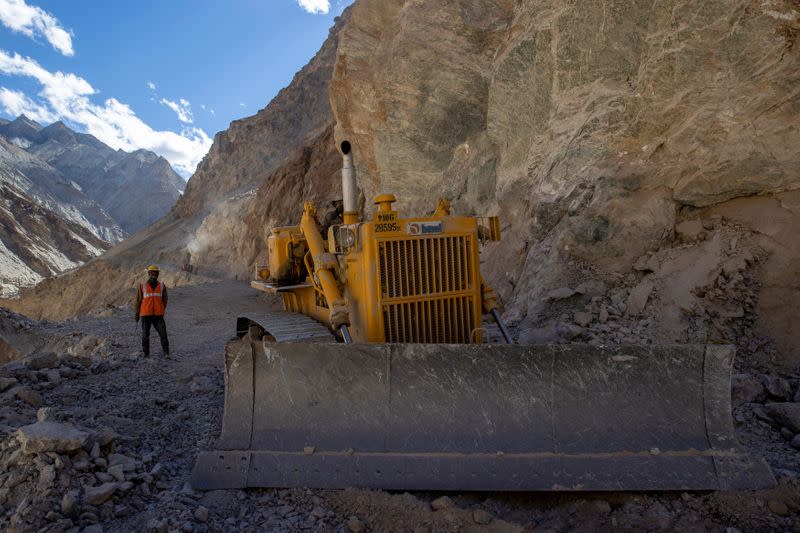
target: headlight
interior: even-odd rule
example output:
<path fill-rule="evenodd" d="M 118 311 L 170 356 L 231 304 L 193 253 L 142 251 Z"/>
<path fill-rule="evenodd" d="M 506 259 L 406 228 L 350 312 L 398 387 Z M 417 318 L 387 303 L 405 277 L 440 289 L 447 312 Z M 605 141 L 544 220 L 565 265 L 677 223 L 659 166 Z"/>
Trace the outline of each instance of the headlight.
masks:
<path fill-rule="evenodd" d="M 355 233 L 350 229 L 342 227 L 339 231 L 339 236 L 338 240 L 339 247 L 343 249 L 347 249 L 353 247 L 356 241 Z"/>

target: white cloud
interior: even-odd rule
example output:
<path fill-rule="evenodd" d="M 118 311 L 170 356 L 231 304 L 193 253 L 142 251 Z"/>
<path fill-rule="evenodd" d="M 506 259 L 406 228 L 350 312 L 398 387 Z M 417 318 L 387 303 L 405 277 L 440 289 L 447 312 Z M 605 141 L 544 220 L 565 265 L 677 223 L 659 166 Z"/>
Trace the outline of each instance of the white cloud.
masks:
<path fill-rule="evenodd" d="M 148 81 L 147 83 L 147 87 L 151 90 L 156 90 L 156 86 L 152 81 Z"/>
<path fill-rule="evenodd" d="M 240 102 L 239 105 L 241 107 L 246 107 L 246 104 L 242 102 Z"/>
<path fill-rule="evenodd" d="M 306 11 L 313 14 L 327 14 L 330 8 L 330 4 L 329 0 L 297 0 L 298 4 Z"/>
<path fill-rule="evenodd" d="M 191 109 L 191 105 L 189 101 L 182 98 L 177 102 L 172 101 L 162 98 L 159 103 L 165 105 L 174 111 L 177 115 L 179 120 L 184 123 L 189 124 L 193 123 L 193 115 Z"/>
<path fill-rule="evenodd" d="M 48 109 L 44 108 L 19 91 L 11 90 L 4 87 L 0 87 L 0 106 L 10 115 L 15 117 L 23 114 L 35 121 L 41 123 L 49 123 L 54 122 L 58 119 Z"/>
<path fill-rule="evenodd" d="M 25 0 L 0 0 L 0 23 L 12 30 L 23 34 L 29 37 L 43 36 L 53 47 L 65 56 L 74 56 L 71 32 L 62 28 L 58 20 L 50 14 L 38 7 L 26 4 Z"/>
<path fill-rule="evenodd" d="M 19 92 L 0 87 L 0 106 L 8 113 L 13 115 L 21 110 L 32 119 L 38 117 L 43 123 L 61 119 L 82 128 L 113 148 L 129 151 L 140 149 L 150 150 L 166 158 L 178 172 L 187 177 L 192 173 L 213 142 L 202 129 L 194 127 L 184 129 L 181 133 L 154 130 L 135 115 L 129 106 L 113 98 L 106 99 L 101 106 L 90 101 L 90 96 L 96 94 L 95 89 L 85 80 L 71 73 L 50 72 L 43 68 L 33 59 L 16 54 L 12 56 L 0 49 L 0 72 L 11 75 L 31 77 L 40 83 L 39 101 L 34 101 Z"/>

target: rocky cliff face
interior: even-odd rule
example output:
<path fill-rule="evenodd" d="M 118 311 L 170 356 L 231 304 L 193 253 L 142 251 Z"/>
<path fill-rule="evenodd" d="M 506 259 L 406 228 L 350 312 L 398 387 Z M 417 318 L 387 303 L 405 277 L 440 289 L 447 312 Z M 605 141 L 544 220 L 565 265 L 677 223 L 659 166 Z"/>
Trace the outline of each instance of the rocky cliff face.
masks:
<path fill-rule="evenodd" d="M 790 333 L 800 326 L 794 309 L 800 301 L 798 232 L 800 172 L 798 116 L 800 77 L 800 5 L 791 0 L 688 2 L 517 0 L 437 2 L 432 0 L 358 0 L 339 21 L 319 54 L 267 108 L 220 134 L 170 217 L 107 255 L 102 269 L 121 273 L 147 256 L 176 266 L 188 261 L 206 272 L 247 277 L 263 250 L 268 227 L 298 220 L 303 199 L 323 202 L 337 196 L 339 174 L 331 137 L 353 142 L 359 182 L 366 200 L 383 191 L 398 194 L 402 211 L 431 211 L 437 195 L 451 198 L 458 213 L 502 215 L 504 240 L 485 249 L 483 271 L 504 299 L 505 315 L 525 342 L 735 342 L 744 355 L 791 365 L 800 360 L 800 346 Z"/>
<path fill-rule="evenodd" d="M 232 122 L 229 129 L 216 135 L 212 147 L 187 185 L 186 192 L 177 205 L 178 214 L 185 219 L 201 212 L 208 214 L 220 202 L 241 193 L 252 191 L 259 187 L 280 164 L 295 156 L 294 152 L 307 146 L 332 123 L 328 94 L 328 84 L 331 78 L 338 41 L 338 33 L 344 21 L 340 20 L 331 30 L 330 35 L 314 58 L 296 74 L 291 84 L 280 92 L 268 105 L 254 116 Z"/>
<path fill-rule="evenodd" d="M 679 273 L 630 269 L 650 253 L 686 244 L 676 240 L 676 224 L 694 220 L 711 228 L 704 237 L 714 237 L 721 227 L 710 220 L 718 214 L 754 240 L 752 246 L 766 253 L 756 268 L 759 288 L 752 311 L 764 332 L 782 340 L 780 356 L 785 361 L 800 361 L 800 347 L 784 333 L 799 326 L 793 309 L 800 300 L 796 247 L 783 240 L 797 230 L 798 212 L 792 191 L 800 188 L 798 110 L 800 8 L 796 2 L 711 1 L 698 8 L 695 2 L 536 1 L 380 2 L 366 0 L 353 5 L 350 23 L 343 30 L 330 92 L 338 139 L 350 138 L 359 154 L 361 183 L 368 198 L 379 192 L 399 192 L 407 208 L 429 208 L 432 192 L 454 199 L 459 212 L 502 214 L 506 240 L 487 251 L 489 279 L 499 288 L 508 308 L 507 316 L 526 330 L 541 332 L 549 322 L 572 321 L 571 313 L 556 313 L 545 297 L 555 287 L 573 284 L 589 275 L 630 286 L 618 303 L 624 308 L 627 292 L 643 281 L 665 290 L 659 279 L 689 277 L 690 263 L 671 266 Z M 657 340 L 685 340 L 704 287 L 716 284 L 717 273 L 728 256 L 724 253 L 705 267 L 704 275 L 680 289 L 684 315 L 655 335 Z M 659 293 L 648 292 L 649 312 L 658 315 Z M 703 307 L 703 320 L 720 319 Z M 671 298 L 662 298 L 664 307 L 675 306 Z"/>

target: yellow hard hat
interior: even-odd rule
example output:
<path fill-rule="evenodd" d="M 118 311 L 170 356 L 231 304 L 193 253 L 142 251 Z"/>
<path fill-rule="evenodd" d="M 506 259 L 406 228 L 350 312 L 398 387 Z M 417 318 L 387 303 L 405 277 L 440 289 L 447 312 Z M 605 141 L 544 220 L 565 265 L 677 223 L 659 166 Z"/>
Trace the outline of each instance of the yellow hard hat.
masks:
<path fill-rule="evenodd" d="M 156 265 L 149 265 L 146 270 L 149 272 L 159 272 L 160 270 L 158 266 Z"/>

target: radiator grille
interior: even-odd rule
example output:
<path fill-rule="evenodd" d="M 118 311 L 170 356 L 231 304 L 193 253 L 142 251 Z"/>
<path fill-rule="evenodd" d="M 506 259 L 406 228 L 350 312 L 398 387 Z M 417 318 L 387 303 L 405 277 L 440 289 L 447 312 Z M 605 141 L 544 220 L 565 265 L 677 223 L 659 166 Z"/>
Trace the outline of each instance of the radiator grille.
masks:
<path fill-rule="evenodd" d="M 469 343 L 475 321 L 473 292 L 474 280 L 472 257 L 472 241 L 470 236 L 439 236 L 408 239 L 384 240 L 378 242 L 379 269 L 385 342 Z"/>
<path fill-rule="evenodd" d="M 388 343 L 467 343 L 475 341 L 471 337 L 474 322 L 472 298 L 467 296 L 447 298 L 439 298 L 405 303 L 383 304 L 384 335 Z"/>
<path fill-rule="evenodd" d="M 467 236 L 449 236 L 383 241 L 379 243 L 379 256 L 382 299 L 390 298 L 431 295 L 471 290 L 472 284 L 471 238 Z"/>

